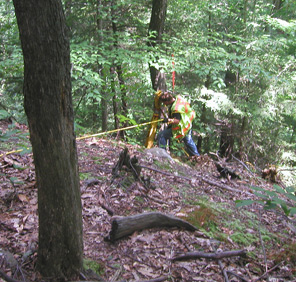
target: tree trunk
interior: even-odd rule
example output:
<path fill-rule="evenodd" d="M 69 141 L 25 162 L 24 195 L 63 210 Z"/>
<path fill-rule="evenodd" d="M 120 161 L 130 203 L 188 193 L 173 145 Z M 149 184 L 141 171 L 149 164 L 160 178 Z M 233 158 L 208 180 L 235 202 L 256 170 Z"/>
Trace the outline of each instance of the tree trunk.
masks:
<path fill-rule="evenodd" d="M 273 12 L 281 9 L 285 1 L 283 0 L 273 0 Z"/>
<path fill-rule="evenodd" d="M 43 276 L 53 280 L 72 278 L 78 274 L 82 267 L 83 242 L 82 231 L 82 211 L 80 195 L 77 155 L 73 121 L 73 113 L 71 91 L 70 66 L 70 49 L 62 6 L 60 0 L 13 0 L 15 8 L 20 35 L 24 59 L 24 107 L 27 115 L 33 152 L 38 190 L 39 236 L 39 245 L 37 266 Z"/>
<path fill-rule="evenodd" d="M 114 69 L 116 69 L 116 72 L 118 80 L 120 90 L 121 94 L 121 113 L 125 116 L 129 115 L 128 114 L 127 103 L 127 97 L 126 88 L 123 77 L 123 72 L 122 67 L 120 63 L 120 58 L 117 60 L 119 63 L 116 63 Z M 119 49 L 118 38 L 118 30 L 117 26 L 118 16 L 114 7 L 116 6 L 116 1 L 112 1 L 111 11 L 112 21 L 112 29 L 113 33 L 114 43 L 113 45 L 116 51 Z M 128 125 L 124 121 L 123 125 L 124 127 Z"/>
<path fill-rule="evenodd" d="M 148 46 L 152 47 L 154 48 L 161 40 L 164 29 L 164 25 L 166 16 L 167 6 L 167 0 L 153 0 L 152 11 L 151 16 L 148 33 Z M 155 91 L 160 89 L 161 90 L 165 91 L 167 87 L 166 86 L 165 78 L 163 74 L 157 69 L 152 65 L 149 66 L 150 70 L 150 74 L 152 85 L 152 86 Z"/>
<path fill-rule="evenodd" d="M 245 132 L 247 125 L 248 120 L 246 116 L 245 115 L 242 119 L 240 131 L 238 135 L 239 151 L 239 157 L 242 161 L 243 157 L 244 150 L 245 144 L 244 145 L 245 140 Z"/>
<path fill-rule="evenodd" d="M 106 87 L 105 83 L 104 83 L 101 88 L 101 107 L 102 127 L 102 132 L 107 131 L 108 109 L 107 111 L 108 106 L 107 101 L 107 94 Z M 103 26 L 102 13 L 101 11 L 103 7 L 102 0 L 98 0 L 97 3 L 97 21 L 98 39 L 98 43 L 101 48 L 103 48 Z M 103 81 L 106 81 L 106 73 L 105 69 L 103 65 L 98 65 L 100 76 L 101 76 Z"/>
<path fill-rule="evenodd" d="M 233 123 L 230 124 L 226 122 L 225 123 L 221 125 L 220 142 L 219 153 L 220 157 L 225 158 L 230 158 L 231 155 L 233 151 L 234 141 L 233 133 L 232 131 Z"/>
<path fill-rule="evenodd" d="M 113 104 L 114 123 L 115 130 L 120 128 L 120 122 L 118 116 L 119 115 L 118 98 L 116 94 L 116 89 L 115 85 L 116 81 L 116 73 L 114 67 L 112 67 L 110 68 L 111 80 L 111 87 L 113 94 L 112 100 Z M 117 134 L 117 138 L 124 139 L 124 132 L 122 131 L 118 131 Z"/>
<path fill-rule="evenodd" d="M 121 95 L 122 111 L 123 114 L 126 118 L 128 115 L 127 96 L 127 89 L 125 85 L 125 82 L 123 77 L 123 73 L 122 66 L 118 64 L 117 67 L 117 71 L 119 83 L 120 88 L 121 92 Z M 126 123 L 124 123 L 124 126 L 128 126 L 128 124 Z"/>
<path fill-rule="evenodd" d="M 115 121 L 115 128 L 117 129 L 120 127 L 119 124 L 118 114 L 122 114 L 126 116 L 127 116 L 126 104 L 124 95 L 124 83 L 122 77 L 122 71 L 121 67 L 119 63 L 114 63 L 114 66 L 111 67 L 112 81 L 112 89 L 114 93 L 113 100 L 113 106 Z M 117 26 L 118 16 L 116 12 L 115 8 L 117 5 L 117 0 L 112 0 L 111 5 L 112 30 L 113 32 L 113 42 L 114 42 L 113 46 L 116 51 L 118 50 L 118 31 Z M 118 82 L 121 93 L 121 97 L 117 99 L 115 84 L 118 78 Z M 125 135 L 125 131 L 119 131 L 117 134 L 117 138 L 119 138 L 124 139 Z M 123 103 L 119 109 L 119 104 L 118 102 L 120 99 Z M 125 127 L 126 123 L 123 123 L 123 127 Z"/>

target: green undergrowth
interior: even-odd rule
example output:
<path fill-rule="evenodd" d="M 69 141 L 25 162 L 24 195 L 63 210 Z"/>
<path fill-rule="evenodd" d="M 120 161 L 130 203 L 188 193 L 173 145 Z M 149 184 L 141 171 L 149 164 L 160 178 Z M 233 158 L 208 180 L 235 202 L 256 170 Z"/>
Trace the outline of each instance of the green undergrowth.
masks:
<path fill-rule="evenodd" d="M 275 234 L 268 231 L 264 226 L 260 224 L 256 215 L 250 212 L 228 206 L 222 203 L 218 203 L 210 202 L 206 197 L 197 201 L 193 201 L 189 204 L 195 208 L 190 212 L 187 215 L 184 219 L 192 224 L 209 237 L 224 242 L 232 242 L 243 248 L 245 248 L 251 245 L 260 246 L 260 235 L 262 241 L 269 245 L 278 240 Z"/>
<path fill-rule="evenodd" d="M 17 150 L 22 150 L 21 153 L 22 154 L 31 152 L 31 145 L 29 139 L 29 133 L 25 132 L 22 132 L 14 123 L 9 125 L 8 126 L 7 130 L 3 131 L 0 128 L 0 150 L 6 151 Z"/>
<path fill-rule="evenodd" d="M 93 272 L 99 276 L 103 275 L 105 270 L 104 271 L 104 267 L 99 263 L 95 261 L 88 259 L 84 259 L 83 262 L 83 268 L 86 272 L 90 272 L 89 270 L 93 271 Z"/>
<path fill-rule="evenodd" d="M 171 162 L 166 161 L 162 161 L 154 160 L 154 164 L 160 169 L 171 173 L 173 172 L 173 168 L 171 164 L 169 163 Z"/>

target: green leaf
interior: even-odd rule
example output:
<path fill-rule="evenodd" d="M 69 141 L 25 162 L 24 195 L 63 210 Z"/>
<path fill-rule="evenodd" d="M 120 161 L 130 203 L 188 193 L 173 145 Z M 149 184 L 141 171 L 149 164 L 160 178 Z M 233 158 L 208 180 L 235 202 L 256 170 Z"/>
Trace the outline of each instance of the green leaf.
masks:
<path fill-rule="evenodd" d="M 277 196 L 276 192 L 267 190 L 266 189 L 265 193 L 270 196 L 273 197 Z"/>
<path fill-rule="evenodd" d="M 273 186 L 278 193 L 285 194 L 286 192 L 283 188 L 276 184 Z"/>
<path fill-rule="evenodd" d="M 290 214 L 290 210 L 287 206 L 287 205 L 283 203 L 282 205 L 281 203 L 281 207 L 287 216 Z"/>
<path fill-rule="evenodd" d="M 296 214 L 296 207 L 294 207 L 290 209 L 290 216 L 292 216 Z"/>
<path fill-rule="evenodd" d="M 251 189 L 258 191 L 265 192 L 266 190 L 260 187 L 255 186 L 251 186 Z"/>
<path fill-rule="evenodd" d="M 275 203 L 271 201 L 267 201 L 264 207 L 264 209 L 276 209 L 277 208 L 277 204 L 275 204 Z"/>
<path fill-rule="evenodd" d="M 288 198 L 294 201 L 296 205 L 296 196 L 292 194 L 287 193 L 286 195 L 287 197 Z"/>
<path fill-rule="evenodd" d="M 13 185 L 18 184 L 22 184 L 25 183 L 21 180 L 20 180 L 16 177 L 12 177 L 11 176 L 10 181 Z"/>
<path fill-rule="evenodd" d="M 262 194 L 255 191 L 254 190 L 254 195 L 255 195 L 263 199 L 267 199 L 267 195 Z"/>
<path fill-rule="evenodd" d="M 296 193 L 296 191 L 295 187 L 291 186 L 287 186 L 289 187 L 286 187 L 286 191 L 290 193 Z"/>
<path fill-rule="evenodd" d="M 234 201 L 236 202 L 236 207 L 239 207 L 251 205 L 255 203 L 257 201 L 251 200 L 238 200 Z"/>

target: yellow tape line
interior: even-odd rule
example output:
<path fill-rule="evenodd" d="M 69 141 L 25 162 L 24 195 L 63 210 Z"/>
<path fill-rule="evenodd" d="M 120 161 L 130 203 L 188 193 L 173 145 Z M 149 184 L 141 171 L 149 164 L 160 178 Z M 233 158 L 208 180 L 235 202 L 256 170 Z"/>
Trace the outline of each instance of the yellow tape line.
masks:
<path fill-rule="evenodd" d="M 113 130 L 109 131 L 103 132 L 96 134 L 89 135 L 76 138 L 77 141 L 89 138 L 98 136 L 107 134 L 116 132 L 130 129 L 138 127 L 147 125 L 158 122 L 162 121 L 164 119 L 159 119 L 159 120 L 148 122 L 131 126 L 123 128 Z M 0 157 L 11 154 L 21 152 L 24 150 L 22 149 L 18 149 L 20 150 L 11 151 L 0 155 Z"/>

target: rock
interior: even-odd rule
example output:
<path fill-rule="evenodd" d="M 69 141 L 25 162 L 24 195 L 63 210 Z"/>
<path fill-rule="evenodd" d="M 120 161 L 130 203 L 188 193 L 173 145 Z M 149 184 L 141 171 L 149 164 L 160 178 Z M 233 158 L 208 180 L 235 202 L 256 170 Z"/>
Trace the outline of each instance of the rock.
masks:
<path fill-rule="evenodd" d="M 3 258 L 3 260 L 9 268 L 13 271 L 17 268 L 18 263 L 16 259 L 14 258 L 13 254 L 8 251 L 6 251 L 2 249 L 0 249 L 0 255 L 1 261 Z"/>
<path fill-rule="evenodd" d="M 151 157 L 165 158 L 170 159 L 172 162 L 173 160 L 172 158 L 166 150 L 156 147 L 153 148 L 149 149 L 146 149 L 144 152 L 149 155 L 153 156 Z"/>

